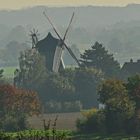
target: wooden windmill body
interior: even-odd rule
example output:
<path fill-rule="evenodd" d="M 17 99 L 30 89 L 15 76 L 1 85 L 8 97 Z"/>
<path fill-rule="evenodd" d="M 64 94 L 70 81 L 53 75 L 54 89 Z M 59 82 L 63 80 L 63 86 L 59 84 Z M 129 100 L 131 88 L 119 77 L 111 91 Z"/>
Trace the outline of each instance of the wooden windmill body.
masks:
<path fill-rule="evenodd" d="M 57 72 L 61 69 L 65 68 L 62 57 L 63 49 L 60 45 L 59 47 L 59 39 L 54 38 L 51 34 L 52 33 L 48 33 L 47 37 L 42 40 L 41 40 L 36 44 L 36 48 L 41 55 L 45 56 L 46 66 L 49 71 Z"/>

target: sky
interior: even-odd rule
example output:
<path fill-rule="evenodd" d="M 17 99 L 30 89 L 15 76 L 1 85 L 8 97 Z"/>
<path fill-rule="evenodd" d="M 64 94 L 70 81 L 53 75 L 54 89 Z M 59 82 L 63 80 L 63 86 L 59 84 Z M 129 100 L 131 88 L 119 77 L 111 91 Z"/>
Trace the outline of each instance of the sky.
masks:
<path fill-rule="evenodd" d="M 129 4 L 135 3 L 140 4 L 140 0 L 0 0 L 0 9 L 19 9 L 21 8 L 32 7 L 36 5 L 40 5 L 55 6 L 73 6 L 90 5 L 107 6 L 125 6 Z"/>

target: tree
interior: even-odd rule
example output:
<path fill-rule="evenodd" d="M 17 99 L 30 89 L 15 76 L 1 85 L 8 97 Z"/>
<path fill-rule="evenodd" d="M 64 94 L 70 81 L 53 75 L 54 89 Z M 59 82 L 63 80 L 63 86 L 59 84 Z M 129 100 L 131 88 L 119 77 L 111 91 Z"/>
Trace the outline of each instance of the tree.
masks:
<path fill-rule="evenodd" d="M 118 62 L 115 60 L 114 59 L 113 55 L 108 53 L 108 52 L 103 45 L 98 43 L 97 41 L 91 48 L 92 49 L 86 50 L 85 50 L 84 54 L 81 55 L 81 61 L 83 66 L 91 67 L 102 70 L 102 72 L 106 75 L 104 76 L 111 77 L 116 77 L 118 74 L 120 70 L 120 66 Z"/>
<path fill-rule="evenodd" d="M 0 78 L 3 78 L 3 74 L 4 70 L 2 69 L 0 69 Z"/>
<path fill-rule="evenodd" d="M 122 81 L 118 80 L 107 80 L 102 83 L 102 84 L 99 88 L 98 92 L 99 94 L 99 101 L 103 104 L 105 105 L 106 121 L 106 125 L 109 132 L 120 132 L 124 130 L 124 127 L 125 121 L 130 119 L 134 116 L 135 110 L 135 102 L 130 99 L 128 95 L 128 92 Z"/>
<path fill-rule="evenodd" d="M 46 104 L 46 101 L 54 101 L 61 102 L 73 100 L 75 101 L 74 98 L 75 97 L 74 94 L 75 89 L 73 84 L 73 80 L 72 78 L 73 72 L 70 70 L 64 70 L 60 72 L 62 73 L 57 73 L 49 72 L 46 67 L 44 57 L 39 54 L 36 50 L 26 50 L 26 51 L 21 53 L 19 60 L 20 67 L 19 82 L 19 87 L 22 87 L 27 89 L 31 89 L 37 91 L 41 100 L 44 105 Z"/>
<path fill-rule="evenodd" d="M 102 75 L 101 71 L 97 70 L 98 69 L 88 68 L 80 68 L 76 69 L 74 82 L 75 84 L 76 91 L 78 99 L 82 102 L 83 106 L 83 107 L 87 109 L 87 108 L 98 107 L 98 103 L 97 98 L 98 98 L 96 90 L 97 86 L 102 79 L 103 75 Z"/>
<path fill-rule="evenodd" d="M 137 74 L 137 75 L 130 77 L 128 79 L 127 83 L 125 85 L 128 91 L 130 97 L 134 102 L 135 100 L 136 106 L 136 110 L 139 110 L 140 108 L 140 75 Z"/>
<path fill-rule="evenodd" d="M 69 82 L 71 83 L 75 82 L 74 81 L 76 70 L 75 68 L 65 68 L 65 69 L 60 71 L 60 76 L 62 76 L 66 78 L 68 78 Z"/>
<path fill-rule="evenodd" d="M 39 99 L 36 92 L 26 90 L 18 89 L 10 85 L 0 85 L 0 107 L 2 112 L 6 112 L 13 111 L 24 113 L 30 115 L 34 114 L 38 114 L 40 109 L 40 106 Z"/>
<path fill-rule="evenodd" d="M 30 49 L 31 50 L 27 50 L 23 52 L 21 52 L 19 59 L 20 72 L 19 77 L 19 86 L 29 89 L 38 89 L 39 86 L 43 83 L 46 78 L 47 74 L 47 70 L 45 66 L 45 62 L 44 57 L 41 56 L 36 50 Z"/>
<path fill-rule="evenodd" d="M 122 81 L 114 79 L 106 80 L 104 80 L 101 84 L 98 89 L 99 99 L 100 103 L 104 104 L 104 108 L 99 110 L 100 111 L 94 111 L 94 115 L 92 112 L 87 113 L 86 119 L 78 121 L 78 128 L 79 128 L 85 132 L 88 132 L 85 130 L 89 129 L 90 132 L 94 132 L 93 131 L 97 133 L 101 132 L 114 133 L 118 133 L 139 134 L 140 130 L 140 79 L 140 75 L 135 75 L 137 76 L 130 77 L 126 83 Z"/>
<path fill-rule="evenodd" d="M 119 80 L 107 80 L 105 81 L 104 81 L 98 90 L 99 96 L 99 101 L 106 106 L 104 107 L 108 109 L 108 110 L 112 110 L 120 112 L 124 112 L 125 113 L 129 116 L 133 115 L 131 114 L 133 110 L 132 102 L 129 98 L 127 90 L 125 87 L 123 82 Z"/>
<path fill-rule="evenodd" d="M 4 82 L 3 76 L 4 70 L 2 69 L 0 69 L 0 84 L 3 84 Z"/>
<path fill-rule="evenodd" d="M 26 128 L 27 127 L 26 122 L 27 116 L 36 115 L 38 115 L 40 112 L 40 104 L 39 99 L 36 92 L 19 89 L 16 88 L 10 85 L 0 85 L 0 127 L 6 131 L 13 131 L 22 130 Z"/>
<path fill-rule="evenodd" d="M 137 74 L 137 75 L 130 77 L 128 79 L 127 83 L 125 85 L 128 91 L 129 96 L 132 101 L 135 102 L 136 107 L 135 109 L 135 113 L 132 120 L 131 121 L 131 126 L 133 126 L 133 131 L 136 132 L 140 132 L 140 75 Z M 131 131 L 130 129 L 129 131 Z"/>
<path fill-rule="evenodd" d="M 77 127 L 80 132 L 85 133 L 85 132 L 88 133 L 105 133 L 105 114 L 103 110 L 92 109 L 87 111 L 82 112 L 82 114 L 84 118 L 80 119 L 77 120 Z"/>
<path fill-rule="evenodd" d="M 70 82 L 70 80 L 68 78 L 61 75 L 57 73 L 58 74 L 54 73 L 50 73 L 44 84 L 46 85 L 45 91 L 47 98 L 47 99 L 52 100 L 63 102 L 66 101 L 71 101 L 76 99 L 74 99 L 75 95 L 75 88 L 72 82 Z"/>

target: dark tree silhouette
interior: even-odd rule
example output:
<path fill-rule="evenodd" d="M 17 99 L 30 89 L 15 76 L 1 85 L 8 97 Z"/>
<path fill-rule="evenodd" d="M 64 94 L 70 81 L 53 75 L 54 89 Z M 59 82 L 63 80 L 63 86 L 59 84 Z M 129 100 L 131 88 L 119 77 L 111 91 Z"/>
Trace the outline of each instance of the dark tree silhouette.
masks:
<path fill-rule="evenodd" d="M 94 67 L 94 68 L 102 70 L 102 72 L 106 75 L 104 76 L 111 77 L 116 77 L 118 74 L 120 70 L 120 66 L 118 62 L 115 60 L 114 59 L 113 55 L 108 53 L 108 52 L 103 45 L 97 42 L 90 48 L 92 49 L 86 50 L 85 50 L 84 54 L 81 55 L 81 59 L 82 65 L 84 65 L 88 67 Z"/>

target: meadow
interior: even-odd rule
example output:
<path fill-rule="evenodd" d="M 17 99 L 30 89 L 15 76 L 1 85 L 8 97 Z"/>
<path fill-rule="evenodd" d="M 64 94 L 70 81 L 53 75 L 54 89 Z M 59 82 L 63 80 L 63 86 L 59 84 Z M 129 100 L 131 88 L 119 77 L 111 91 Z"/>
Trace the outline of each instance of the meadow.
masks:
<path fill-rule="evenodd" d="M 12 78 L 14 76 L 14 72 L 17 67 L 13 66 L 9 67 L 11 66 L 7 67 L 3 67 L 0 69 L 4 69 L 4 74 L 3 72 L 4 76 L 4 77 L 8 78 Z"/>

